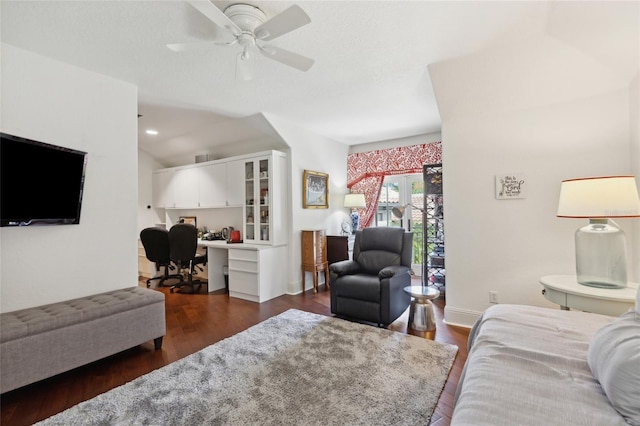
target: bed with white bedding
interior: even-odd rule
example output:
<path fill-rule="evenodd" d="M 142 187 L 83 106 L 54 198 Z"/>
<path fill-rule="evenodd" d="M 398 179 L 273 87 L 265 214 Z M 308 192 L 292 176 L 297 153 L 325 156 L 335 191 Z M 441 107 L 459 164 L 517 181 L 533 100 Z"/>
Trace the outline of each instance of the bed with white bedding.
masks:
<path fill-rule="evenodd" d="M 469 333 L 469 353 L 456 393 L 452 425 L 628 425 L 640 420 L 640 332 L 640 313 L 631 311 L 619 318 L 576 311 L 566 311 L 519 305 L 494 305 L 485 311 Z M 625 390 L 619 407 L 611 403 L 619 389 L 610 389 L 607 383 L 613 383 L 615 387 L 621 378 L 612 376 L 623 371 L 615 366 L 608 370 L 607 360 L 613 360 L 622 340 L 632 343 L 631 355 L 625 354 L 622 368 L 631 369 L 632 382 L 625 384 L 632 387 L 631 392 Z M 617 332 L 607 332 L 608 328 L 617 327 L 624 319 L 627 338 L 608 343 Z M 594 377 L 591 367 L 598 368 L 596 364 L 600 365 L 600 381 Z M 594 338 L 600 339 L 597 346 L 592 344 Z"/>

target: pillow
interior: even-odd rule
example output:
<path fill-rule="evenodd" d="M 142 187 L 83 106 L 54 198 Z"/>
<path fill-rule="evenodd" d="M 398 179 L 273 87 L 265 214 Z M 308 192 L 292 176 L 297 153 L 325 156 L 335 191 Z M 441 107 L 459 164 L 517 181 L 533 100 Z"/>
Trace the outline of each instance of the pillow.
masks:
<path fill-rule="evenodd" d="M 640 286 L 639 284 L 636 296 L 635 310 L 638 315 L 640 315 Z"/>
<path fill-rule="evenodd" d="M 604 326 L 597 331 L 590 342 L 588 352 L 588 363 L 594 378 L 598 380 L 610 403 L 625 419 L 628 424 L 640 426 L 640 318 L 636 319 L 636 314 L 635 310 L 630 310 L 612 322 Z"/>

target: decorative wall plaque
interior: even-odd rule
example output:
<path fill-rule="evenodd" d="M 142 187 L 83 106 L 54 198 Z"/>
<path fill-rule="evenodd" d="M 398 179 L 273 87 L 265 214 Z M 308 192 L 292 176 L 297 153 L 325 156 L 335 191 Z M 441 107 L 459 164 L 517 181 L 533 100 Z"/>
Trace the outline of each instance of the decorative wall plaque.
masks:
<path fill-rule="evenodd" d="M 496 199 L 522 199 L 526 198 L 526 177 L 520 173 L 509 173 L 511 174 L 495 175 L 495 187 Z"/>

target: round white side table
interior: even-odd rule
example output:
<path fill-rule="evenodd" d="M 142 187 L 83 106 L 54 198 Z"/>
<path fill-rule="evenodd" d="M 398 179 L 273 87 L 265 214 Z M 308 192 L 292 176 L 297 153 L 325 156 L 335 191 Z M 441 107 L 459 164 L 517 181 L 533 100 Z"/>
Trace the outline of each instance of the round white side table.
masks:
<path fill-rule="evenodd" d="M 636 292 L 638 291 L 638 283 L 629 282 L 626 288 L 616 289 L 597 288 L 583 285 L 578 283 L 576 275 L 548 275 L 540 278 L 540 282 L 544 288 L 542 291 L 543 296 L 552 302 L 560 305 L 562 309 L 567 310 L 572 309 L 612 316 L 619 316 L 635 305 Z"/>
<path fill-rule="evenodd" d="M 437 298 L 440 294 L 440 291 L 432 287 L 424 286 L 408 286 L 403 289 L 414 298 L 411 303 L 409 317 L 409 327 L 417 331 L 434 331 L 436 327 L 433 305 L 430 300 Z"/>

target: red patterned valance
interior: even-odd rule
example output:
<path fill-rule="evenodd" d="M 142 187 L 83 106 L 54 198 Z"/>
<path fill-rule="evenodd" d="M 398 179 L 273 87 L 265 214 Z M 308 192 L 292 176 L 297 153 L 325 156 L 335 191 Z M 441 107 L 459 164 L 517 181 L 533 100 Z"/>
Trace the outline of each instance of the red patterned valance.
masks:
<path fill-rule="evenodd" d="M 437 164 L 442 162 L 442 145 L 440 141 L 434 143 L 414 145 L 410 146 L 377 150 L 359 153 L 349 154 L 347 161 L 347 186 L 353 193 L 364 193 L 367 204 L 366 209 L 360 209 L 362 227 L 369 226 L 377 209 L 377 203 L 384 176 L 391 175 L 421 173 L 424 164 Z"/>

